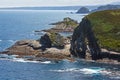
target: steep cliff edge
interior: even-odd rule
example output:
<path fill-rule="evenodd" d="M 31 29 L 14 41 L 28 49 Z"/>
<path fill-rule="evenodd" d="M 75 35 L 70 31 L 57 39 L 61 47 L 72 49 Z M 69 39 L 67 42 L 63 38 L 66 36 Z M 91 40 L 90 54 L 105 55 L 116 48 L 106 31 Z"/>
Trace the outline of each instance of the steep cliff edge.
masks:
<path fill-rule="evenodd" d="M 97 42 L 97 40 L 92 29 L 92 27 L 91 23 L 87 18 L 83 18 L 82 22 L 80 24 L 74 31 L 71 42 L 71 49 L 70 47 L 71 54 L 72 54 L 77 57 L 77 56 L 81 58 L 85 58 L 86 54 L 87 46 L 88 44 L 92 57 L 92 59 L 96 60 L 97 59 L 98 59 L 101 52 L 100 48 Z"/>
<path fill-rule="evenodd" d="M 120 19 L 120 10 L 106 10 L 108 11 L 103 11 L 97 12 L 90 14 L 83 18 L 82 22 L 79 25 L 74 31 L 71 42 L 71 46 L 70 50 L 72 55 L 79 57 L 85 58 L 86 57 L 86 53 L 89 51 L 91 55 L 92 59 L 96 60 L 99 59 L 104 58 L 102 57 L 109 58 L 111 57 L 112 59 L 114 54 L 109 54 L 111 53 L 101 51 L 101 47 L 102 48 L 106 49 L 110 51 L 115 51 L 119 53 L 120 51 L 120 21 L 119 23 Z M 116 54 L 116 55 L 118 59 L 120 58 L 120 54 Z"/>

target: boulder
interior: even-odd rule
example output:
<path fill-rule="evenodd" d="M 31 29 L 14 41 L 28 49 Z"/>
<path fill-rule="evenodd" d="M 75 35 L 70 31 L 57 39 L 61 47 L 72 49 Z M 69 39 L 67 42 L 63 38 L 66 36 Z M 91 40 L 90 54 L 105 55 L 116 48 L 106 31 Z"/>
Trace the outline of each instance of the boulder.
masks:
<path fill-rule="evenodd" d="M 45 35 L 41 36 L 41 39 L 40 37 L 39 41 L 41 45 L 41 47 L 42 49 L 49 48 L 52 46 L 52 42 L 48 34 L 46 33 Z"/>
<path fill-rule="evenodd" d="M 64 43 L 66 39 L 58 33 L 52 32 L 48 32 L 50 33 L 47 33 L 44 35 L 39 39 L 40 43 L 41 44 L 43 49 L 48 48 L 55 47 L 59 48 L 63 48 L 65 44 Z"/>
<path fill-rule="evenodd" d="M 41 46 L 39 42 L 35 40 L 20 40 L 22 41 L 17 41 L 14 45 L 7 49 L 6 48 L 7 54 L 23 55 L 34 55 L 38 53 L 39 52 L 41 51 L 39 50 Z"/>

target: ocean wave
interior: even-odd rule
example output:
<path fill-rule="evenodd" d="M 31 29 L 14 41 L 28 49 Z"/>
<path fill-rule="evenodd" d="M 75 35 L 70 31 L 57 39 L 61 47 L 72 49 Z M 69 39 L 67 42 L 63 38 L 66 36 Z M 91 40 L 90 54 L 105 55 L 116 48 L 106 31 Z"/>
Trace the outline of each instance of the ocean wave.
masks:
<path fill-rule="evenodd" d="M 5 42 L 6 41 L 12 43 L 16 42 L 16 40 L 0 40 L 0 42 Z"/>
<path fill-rule="evenodd" d="M 19 55 L 12 55 L 4 54 L 0 54 L 0 58 L 12 59 L 18 56 Z"/>
<path fill-rule="evenodd" d="M 76 72 L 77 70 L 77 72 L 81 70 L 76 68 L 75 68 L 71 68 L 69 69 L 65 69 L 55 70 L 51 70 L 49 71 L 58 72 Z"/>
<path fill-rule="evenodd" d="M 31 63 L 38 63 L 47 64 L 51 64 L 53 62 L 51 61 L 38 61 L 32 60 L 28 60 L 24 58 L 15 58 L 19 55 L 12 55 L 4 54 L 0 54 L 0 58 L 1 60 L 5 59 L 3 60 L 8 60 L 16 62 Z"/>
<path fill-rule="evenodd" d="M 51 64 L 53 62 L 49 61 L 44 61 L 39 63 L 47 64 Z"/>
<path fill-rule="evenodd" d="M 29 60 L 22 58 L 13 58 L 13 60 L 12 61 L 25 63 L 38 63 L 47 64 L 51 64 L 53 62 L 49 61 L 39 61 Z"/>
<path fill-rule="evenodd" d="M 7 40 L 8 42 L 15 43 L 17 41 L 13 40 Z"/>
<path fill-rule="evenodd" d="M 105 70 L 102 68 L 97 68 L 99 69 L 95 68 L 97 69 L 91 68 L 84 68 L 80 70 L 85 74 L 98 74 L 102 72 L 102 70 Z"/>
<path fill-rule="evenodd" d="M 116 76 L 114 77 L 109 77 L 113 80 L 120 80 L 120 76 Z"/>
<path fill-rule="evenodd" d="M 81 68 L 83 69 L 75 68 L 68 68 L 70 69 L 65 69 L 55 70 L 51 70 L 49 71 L 60 72 L 79 72 L 85 74 L 96 74 L 103 73 L 101 72 L 105 69 L 103 68 Z M 107 71 L 106 72 L 107 74 Z"/>
<path fill-rule="evenodd" d="M 13 61 L 17 62 L 30 63 L 39 63 L 39 61 L 34 61 L 26 60 L 22 58 L 13 58 L 12 62 Z"/>

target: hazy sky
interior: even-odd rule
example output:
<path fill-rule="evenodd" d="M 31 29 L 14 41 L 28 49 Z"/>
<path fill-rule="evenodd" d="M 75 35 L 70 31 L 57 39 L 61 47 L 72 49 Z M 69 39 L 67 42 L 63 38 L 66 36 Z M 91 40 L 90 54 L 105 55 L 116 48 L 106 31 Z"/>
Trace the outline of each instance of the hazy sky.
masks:
<path fill-rule="evenodd" d="M 120 3 L 120 0 L 0 0 L 0 7 L 7 7 L 12 6 L 10 7 L 19 6 L 62 6 L 77 5 L 83 5 L 81 6 L 86 5 L 95 5 L 102 4 L 106 4 L 119 1 Z"/>

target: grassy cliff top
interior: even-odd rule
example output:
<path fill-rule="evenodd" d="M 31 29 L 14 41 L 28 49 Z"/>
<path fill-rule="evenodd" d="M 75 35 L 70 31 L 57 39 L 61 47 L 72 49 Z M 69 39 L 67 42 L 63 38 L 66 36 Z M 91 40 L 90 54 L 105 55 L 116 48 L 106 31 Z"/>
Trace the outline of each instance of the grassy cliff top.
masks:
<path fill-rule="evenodd" d="M 112 50 L 120 52 L 120 9 L 118 10 L 111 10 L 101 11 L 93 13 L 90 14 L 85 17 L 86 18 L 90 21 L 94 32 L 101 46 L 101 47 L 106 48 L 109 50 Z"/>

